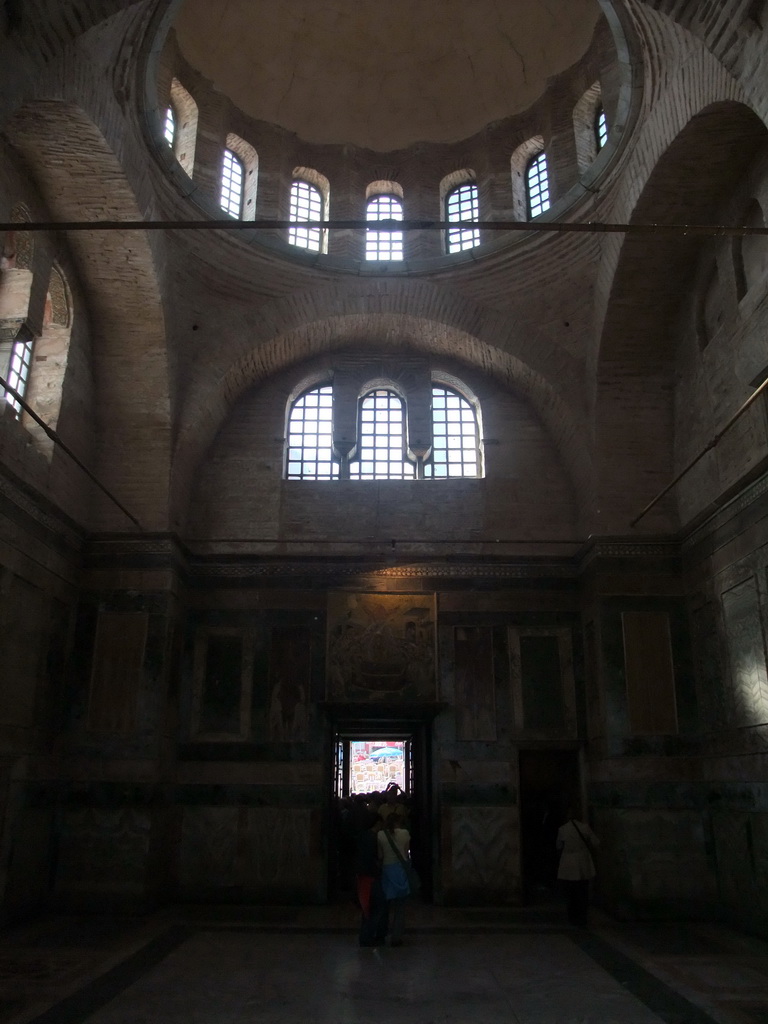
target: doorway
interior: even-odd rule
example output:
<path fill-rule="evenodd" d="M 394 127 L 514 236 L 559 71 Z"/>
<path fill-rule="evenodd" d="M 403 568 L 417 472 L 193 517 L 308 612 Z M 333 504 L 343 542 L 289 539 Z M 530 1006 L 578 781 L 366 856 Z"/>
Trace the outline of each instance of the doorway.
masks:
<path fill-rule="evenodd" d="M 559 854 L 556 848 L 557 832 L 570 803 L 579 804 L 580 784 L 578 752 L 574 750 L 552 749 L 520 750 L 519 764 L 520 774 L 520 832 L 523 897 L 526 903 L 546 901 L 555 889 Z"/>
<path fill-rule="evenodd" d="M 335 726 L 332 737 L 332 761 L 329 773 L 328 887 L 330 899 L 337 900 L 352 896 L 354 877 L 354 855 L 353 804 L 368 795 L 384 792 L 392 782 L 399 787 L 399 801 L 407 810 L 407 827 L 411 834 L 411 858 L 422 880 L 422 897 L 431 898 L 432 884 L 432 856 L 431 787 L 428 772 L 430 731 L 425 722 L 393 718 L 339 721 Z M 381 804 L 382 796 L 368 802 Z"/>

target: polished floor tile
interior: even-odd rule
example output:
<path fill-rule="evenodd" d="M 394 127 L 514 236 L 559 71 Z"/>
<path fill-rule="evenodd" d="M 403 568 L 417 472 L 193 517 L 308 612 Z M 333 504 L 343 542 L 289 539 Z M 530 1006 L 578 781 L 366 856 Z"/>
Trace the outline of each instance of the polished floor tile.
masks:
<path fill-rule="evenodd" d="M 648 925 L 619 924 L 597 913 L 591 930 L 569 929 L 559 905 L 536 908 L 442 908 L 419 904 L 410 907 L 406 943 L 402 948 L 360 949 L 356 939 L 356 912 L 349 904 L 326 907 L 284 908 L 179 907 L 142 918 L 53 918 L 0 934 L 0 1024 L 306 1024 L 554 1024 L 765 1024 L 768 1019 L 768 943 L 718 926 L 690 924 Z"/>

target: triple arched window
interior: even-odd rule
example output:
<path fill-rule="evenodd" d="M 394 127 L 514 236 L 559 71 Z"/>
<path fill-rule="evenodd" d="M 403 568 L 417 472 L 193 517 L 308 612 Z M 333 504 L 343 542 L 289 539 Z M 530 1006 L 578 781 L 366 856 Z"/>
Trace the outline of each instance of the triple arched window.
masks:
<path fill-rule="evenodd" d="M 432 387 L 432 449 L 426 460 L 412 453 L 408 445 L 406 403 L 394 388 L 383 386 L 373 388 L 361 396 L 358 402 L 356 443 L 349 454 L 335 452 L 333 444 L 333 389 L 331 385 L 316 387 L 301 394 L 291 405 L 288 416 L 286 478 L 290 480 L 399 480 L 482 477 L 481 445 L 478 412 L 475 406 L 455 389 L 441 384 Z"/>

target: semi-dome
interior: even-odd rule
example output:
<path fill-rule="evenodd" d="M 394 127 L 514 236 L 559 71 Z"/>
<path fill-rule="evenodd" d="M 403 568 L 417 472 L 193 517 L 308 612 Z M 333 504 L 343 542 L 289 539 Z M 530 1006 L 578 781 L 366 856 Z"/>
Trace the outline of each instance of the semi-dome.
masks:
<path fill-rule="evenodd" d="M 602 9 L 596 0 L 517 0 L 513 3 L 494 0 L 326 0 L 280 0 L 186 0 L 174 26 L 184 58 L 249 117 L 282 125 L 308 142 L 353 144 L 381 151 L 400 149 L 417 142 L 455 142 L 472 135 L 487 124 L 529 108 L 545 90 L 549 79 L 572 65 L 586 52 Z"/>

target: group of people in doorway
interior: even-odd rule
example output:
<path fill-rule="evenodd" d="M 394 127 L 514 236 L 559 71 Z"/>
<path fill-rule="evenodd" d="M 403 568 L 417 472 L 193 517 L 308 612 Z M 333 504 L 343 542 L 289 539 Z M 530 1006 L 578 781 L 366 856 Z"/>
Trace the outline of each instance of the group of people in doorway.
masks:
<path fill-rule="evenodd" d="M 410 808 L 404 793 L 397 784 L 391 783 L 383 793 L 359 794 L 351 798 L 341 810 L 342 831 L 351 854 L 355 883 L 355 896 L 361 910 L 359 945 L 369 947 L 386 944 L 395 947 L 403 944 L 406 899 L 413 894 L 415 876 L 410 860 L 411 834 L 409 830 Z"/>
<path fill-rule="evenodd" d="M 371 947 L 387 944 L 395 947 L 403 944 L 406 900 L 414 893 L 416 878 L 410 859 L 411 834 L 408 827 L 410 811 L 405 795 L 394 782 L 382 793 L 359 795 L 350 799 L 341 813 L 344 831 L 350 844 L 355 882 L 355 897 L 361 911 L 359 942 L 361 946 Z M 559 855 L 557 878 L 565 893 L 568 921 L 578 927 L 587 927 L 590 882 L 596 875 L 595 853 L 600 841 L 589 825 L 576 817 L 570 808 L 557 832 L 556 845 Z"/>

